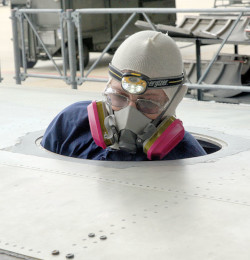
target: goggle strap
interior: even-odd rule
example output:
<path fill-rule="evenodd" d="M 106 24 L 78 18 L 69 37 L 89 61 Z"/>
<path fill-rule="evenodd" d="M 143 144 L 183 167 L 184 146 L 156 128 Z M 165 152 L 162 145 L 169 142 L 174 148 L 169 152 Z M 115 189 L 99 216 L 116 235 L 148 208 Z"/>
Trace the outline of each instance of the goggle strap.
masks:
<path fill-rule="evenodd" d="M 180 90 L 181 90 L 182 86 L 182 83 L 177 89 L 177 90 L 174 95 L 170 102 L 169 103 L 166 107 L 155 120 L 152 121 L 152 125 L 153 123 L 156 127 L 165 113 L 169 108 L 172 104 Z"/>

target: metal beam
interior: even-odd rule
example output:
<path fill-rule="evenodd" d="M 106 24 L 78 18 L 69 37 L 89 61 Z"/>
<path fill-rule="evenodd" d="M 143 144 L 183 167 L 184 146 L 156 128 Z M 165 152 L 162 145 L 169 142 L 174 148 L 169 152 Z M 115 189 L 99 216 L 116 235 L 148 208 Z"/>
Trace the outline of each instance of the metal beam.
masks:
<path fill-rule="evenodd" d="M 209 12 L 214 13 L 227 13 L 238 12 L 236 13 L 243 12 L 250 12 L 250 8 L 226 8 L 228 9 L 222 8 L 212 8 L 192 9 L 188 9 L 182 8 L 184 9 L 172 8 L 88 8 L 84 9 L 77 9 L 74 11 L 87 14 L 93 14 L 118 13 L 134 13 L 132 12 L 141 13 L 157 13 L 161 14 L 166 13 L 205 13 Z"/>
<path fill-rule="evenodd" d="M 17 20 L 16 14 L 17 10 L 16 9 L 12 9 L 11 11 L 12 29 L 13 44 L 14 58 L 15 72 L 15 76 L 16 84 L 21 84 L 20 70 L 21 64 L 20 58 L 20 54 L 18 42 L 18 37 Z"/>
<path fill-rule="evenodd" d="M 190 89 L 195 89 L 212 90 L 210 89 L 219 90 L 239 90 L 243 92 L 250 92 L 250 87 L 246 86 L 242 86 L 224 85 L 206 84 L 197 84 L 185 83 L 186 86 Z"/>

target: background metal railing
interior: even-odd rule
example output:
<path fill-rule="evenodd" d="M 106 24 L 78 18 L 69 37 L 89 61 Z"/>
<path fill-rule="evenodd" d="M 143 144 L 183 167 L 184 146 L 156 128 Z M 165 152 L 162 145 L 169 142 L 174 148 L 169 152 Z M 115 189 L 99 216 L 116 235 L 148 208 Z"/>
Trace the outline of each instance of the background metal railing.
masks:
<path fill-rule="evenodd" d="M 39 10 L 23 9 L 17 10 L 13 9 L 11 13 L 12 25 L 13 41 L 14 53 L 15 71 L 15 75 L 16 83 L 21 85 L 21 81 L 24 81 L 28 77 L 59 79 L 65 80 L 68 84 L 70 81 L 67 75 L 65 45 L 65 41 L 66 41 L 64 33 L 63 26 L 65 14 L 62 10 L 58 9 Z M 63 63 L 63 73 L 60 69 L 51 55 L 43 41 L 39 35 L 34 25 L 28 15 L 38 13 L 42 13 L 44 12 L 55 13 L 58 17 L 59 21 L 60 29 L 62 33 L 61 40 L 61 44 Z M 59 75 L 57 76 L 52 75 L 36 74 L 29 74 L 27 71 L 26 49 L 25 45 L 24 22 L 25 18 L 30 27 L 37 38 L 37 39 L 42 46 L 47 55 L 52 62 Z M 20 56 L 19 37 L 20 35 L 21 43 L 21 58 Z M 23 71 L 21 73 L 21 67 L 23 67 Z M 18 27 L 19 23 L 20 33 Z"/>
<path fill-rule="evenodd" d="M 60 79 L 71 85 L 74 90 L 85 81 L 107 82 L 107 78 L 91 78 L 89 75 L 97 65 L 108 50 L 132 20 L 136 14 L 142 14 L 153 30 L 157 30 L 147 15 L 149 13 L 161 14 L 178 13 L 233 13 L 238 13 L 238 16 L 228 33 L 228 34 L 221 44 L 202 76 L 200 69 L 197 70 L 197 84 L 187 84 L 190 89 L 229 89 L 240 90 L 246 92 L 250 92 L 250 87 L 237 86 L 217 85 L 201 84 L 218 56 L 221 50 L 226 43 L 239 21 L 241 17 L 250 13 L 250 8 L 228 8 L 224 9 L 220 8 L 198 9 L 157 8 L 97 8 L 93 9 L 85 9 L 67 10 L 66 12 L 56 9 L 28 9 L 12 10 L 12 16 L 13 40 L 15 63 L 15 73 L 16 83 L 19 84 L 28 77 L 34 77 Z M 81 33 L 82 31 L 81 16 L 85 14 L 91 14 L 95 15 L 102 14 L 131 14 L 127 20 L 105 48 L 99 57 L 84 75 L 84 68 L 82 36 Z M 36 29 L 29 16 L 31 14 L 43 13 L 47 12 L 54 13 L 58 15 L 60 29 L 62 33 L 61 42 L 63 65 L 63 71 L 61 71 L 47 49 Z M 23 24 L 25 18 L 51 61 L 54 65 L 59 75 L 58 76 L 35 74 L 29 74 L 27 71 L 25 43 L 24 39 Z M 18 38 L 18 22 L 20 27 L 21 36 L 22 61 L 20 58 Z M 77 45 L 78 49 L 80 66 L 80 75 L 77 75 L 76 57 Z M 68 42 L 69 72 L 67 72 L 65 42 Z M 63 26 L 66 22 L 67 26 L 67 39 L 64 33 Z M 199 68 L 200 61 L 200 57 L 198 57 L 197 66 Z M 23 65 L 23 71 L 21 71 L 21 60 Z"/>

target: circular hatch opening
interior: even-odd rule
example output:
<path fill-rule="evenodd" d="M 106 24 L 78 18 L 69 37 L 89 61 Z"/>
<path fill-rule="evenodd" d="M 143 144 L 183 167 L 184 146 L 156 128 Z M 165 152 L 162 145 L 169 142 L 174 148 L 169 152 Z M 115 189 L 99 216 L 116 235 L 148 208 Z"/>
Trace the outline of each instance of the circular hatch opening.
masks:
<path fill-rule="evenodd" d="M 226 143 L 219 139 L 217 139 L 213 137 L 196 133 L 192 133 L 190 132 L 200 144 L 206 152 L 207 154 L 211 154 L 216 152 L 222 149 L 222 147 L 226 145 Z M 37 146 L 44 150 L 49 151 L 45 149 L 41 146 L 42 135 L 41 137 L 37 138 L 35 142 Z"/>

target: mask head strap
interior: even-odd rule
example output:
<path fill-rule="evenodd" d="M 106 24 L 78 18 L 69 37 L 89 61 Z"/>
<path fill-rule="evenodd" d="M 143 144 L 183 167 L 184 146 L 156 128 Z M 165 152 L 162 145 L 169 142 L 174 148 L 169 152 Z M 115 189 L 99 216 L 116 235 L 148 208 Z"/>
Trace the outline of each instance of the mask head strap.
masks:
<path fill-rule="evenodd" d="M 163 109 L 163 110 L 158 117 L 154 120 L 153 121 L 152 123 L 156 126 L 160 121 L 162 117 L 172 104 L 176 97 L 180 91 L 182 87 L 182 83 L 177 89 L 173 97 L 166 107 L 166 108 Z"/>

